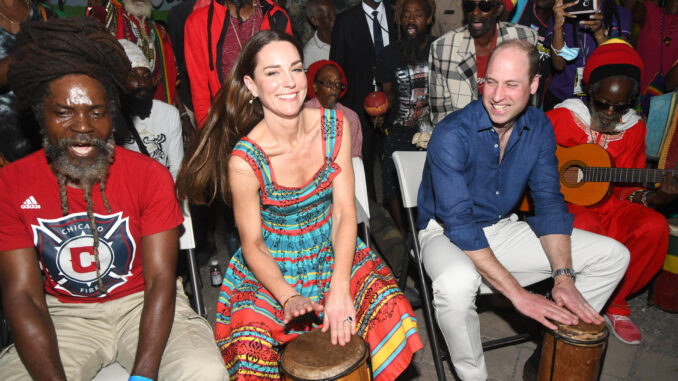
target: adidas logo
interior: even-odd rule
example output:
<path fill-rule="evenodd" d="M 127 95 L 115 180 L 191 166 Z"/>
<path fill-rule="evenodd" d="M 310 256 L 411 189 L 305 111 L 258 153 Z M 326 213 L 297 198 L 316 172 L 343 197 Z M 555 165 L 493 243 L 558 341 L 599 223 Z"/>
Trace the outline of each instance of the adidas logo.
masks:
<path fill-rule="evenodd" d="M 25 200 L 21 206 L 21 209 L 39 209 L 42 207 L 37 202 L 33 196 L 31 196 Z"/>

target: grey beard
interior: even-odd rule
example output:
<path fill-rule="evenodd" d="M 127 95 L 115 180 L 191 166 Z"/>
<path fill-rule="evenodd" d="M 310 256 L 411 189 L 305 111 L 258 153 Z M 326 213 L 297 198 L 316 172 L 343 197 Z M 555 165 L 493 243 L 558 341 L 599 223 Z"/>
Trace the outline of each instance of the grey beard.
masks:
<path fill-rule="evenodd" d="M 53 145 L 45 135 L 43 141 L 43 146 L 45 150 L 45 154 L 53 169 L 58 173 L 63 175 L 70 181 L 85 186 L 91 186 L 98 181 L 105 180 L 108 173 L 108 169 L 114 158 L 115 143 L 112 133 L 107 141 L 85 135 L 76 137 L 59 139 L 57 145 Z M 82 142 L 92 143 L 97 149 L 97 155 L 93 162 L 89 163 L 82 161 L 83 166 L 73 164 L 67 155 L 66 151 L 70 145 L 77 142 L 84 143 Z"/>
<path fill-rule="evenodd" d="M 124 9 L 130 14 L 136 17 L 141 18 L 150 18 L 151 14 L 152 8 L 150 0 L 147 0 L 142 3 L 139 3 L 132 0 L 123 0 Z"/>

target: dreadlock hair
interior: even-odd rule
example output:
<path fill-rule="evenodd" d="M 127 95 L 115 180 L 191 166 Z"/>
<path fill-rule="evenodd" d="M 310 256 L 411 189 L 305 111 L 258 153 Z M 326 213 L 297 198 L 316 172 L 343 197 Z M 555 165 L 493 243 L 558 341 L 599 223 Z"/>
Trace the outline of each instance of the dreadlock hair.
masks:
<path fill-rule="evenodd" d="M 176 180 L 176 188 L 178 196 L 197 204 L 210 204 L 219 194 L 226 204 L 231 204 L 231 194 L 228 178 L 228 159 L 236 143 L 250 132 L 254 126 L 263 119 L 263 109 L 259 99 L 255 99 L 247 88 L 244 81 L 245 76 L 254 77 L 258 53 L 269 43 L 283 41 L 293 44 L 303 59 L 302 48 L 297 39 L 283 32 L 272 30 L 265 30 L 257 33 L 244 45 L 230 73 L 217 94 L 198 137 L 189 144 Z"/>
<path fill-rule="evenodd" d="M 117 115 L 119 89 L 124 89 L 128 73 L 131 65 L 122 47 L 112 35 L 96 20 L 86 17 L 79 17 L 22 23 L 16 42 L 17 48 L 14 54 L 14 62 L 9 66 L 8 77 L 10 86 L 21 100 L 23 105 L 31 106 L 44 134 L 45 130 L 44 103 L 49 94 L 49 87 L 51 82 L 68 75 L 77 74 L 87 75 L 102 84 L 109 102 L 110 115 Z M 104 169 L 99 169 L 82 181 L 84 196 L 87 206 L 87 214 L 93 237 L 93 253 L 96 263 L 96 274 L 100 291 L 108 293 L 100 275 L 99 241 L 93 209 L 92 188 L 98 180 L 105 209 L 110 215 L 111 209 L 105 193 L 106 180 L 109 162 Z M 68 179 L 77 180 L 79 176 L 57 171 L 56 176 L 59 184 L 62 213 L 65 217 L 69 213 L 66 186 Z M 112 152 L 114 145 L 112 137 L 105 143 L 105 148 Z M 46 144 L 46 154 L 49 148 L 52 144 Z"/>

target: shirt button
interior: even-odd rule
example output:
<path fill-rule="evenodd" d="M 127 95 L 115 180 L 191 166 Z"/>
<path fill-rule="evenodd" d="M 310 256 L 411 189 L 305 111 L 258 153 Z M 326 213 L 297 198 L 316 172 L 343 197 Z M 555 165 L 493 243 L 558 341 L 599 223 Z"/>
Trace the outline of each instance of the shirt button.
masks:
<path fill-rule="evenodd" d="M 496 144 L 495 143 L 494 148 L 498 148 L 499 146 L 500 145 Z"/>
<path fill-rule="evenodd" d="M 501 192 L 497 190 L 495 193 L 497 195 L 501 194 L 499 193 Z"/>
<path fill-rule="evenodd" d="M 497 217 L 501 219 L 502 216 L 501 215 L 497 215 L 499 216 Z"/>

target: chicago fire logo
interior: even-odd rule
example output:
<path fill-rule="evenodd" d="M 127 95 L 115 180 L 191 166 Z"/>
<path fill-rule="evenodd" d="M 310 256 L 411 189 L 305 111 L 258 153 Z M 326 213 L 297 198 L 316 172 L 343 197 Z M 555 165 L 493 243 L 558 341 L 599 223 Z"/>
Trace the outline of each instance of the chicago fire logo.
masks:
<path fill-rule="evenodd" d="M 78 297 L 101 297 L 105 295 L 99 291 L 96 273 L 96 262 L 93 252 L 93 238 L 87 214 L 83 212 L 56 219 L 38 219 L 38 225 L 32 225 L 35 246 L 40 254 L 44 268 L 54 284 L 57 291 Z M 111 215 L 94 214 L 99 238 L 98 250 L 100 263 L 100 275 L 109 292 L 123 284 L 132 275 L 131 269 L 136 251 L 136 245 L 129 231 L 129 217 L 122 218 L 122 211 Z"/>

